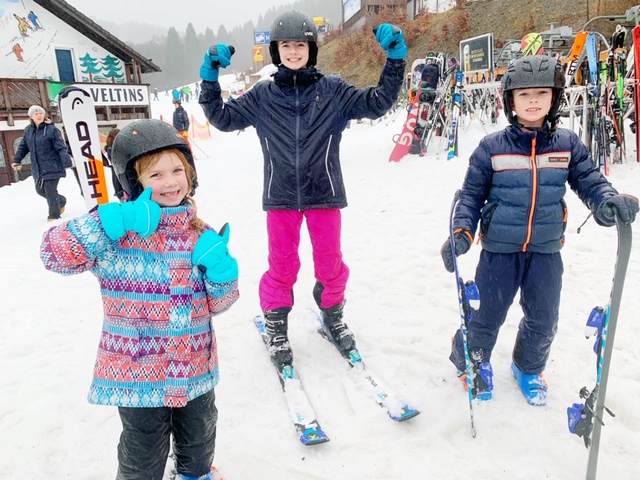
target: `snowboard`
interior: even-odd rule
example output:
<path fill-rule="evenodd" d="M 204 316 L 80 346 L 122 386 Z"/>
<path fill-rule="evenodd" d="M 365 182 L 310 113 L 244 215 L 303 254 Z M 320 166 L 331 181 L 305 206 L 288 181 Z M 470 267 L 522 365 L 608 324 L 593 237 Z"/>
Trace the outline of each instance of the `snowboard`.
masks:
<path fill-rule="evenodd" d="M 522 38 L 521 43 L 521 51 L 524 56 L 536 55 L 540 55 L 544 53 L 543 40 L 539 33 L 533 32 L 527 34 Z"/>

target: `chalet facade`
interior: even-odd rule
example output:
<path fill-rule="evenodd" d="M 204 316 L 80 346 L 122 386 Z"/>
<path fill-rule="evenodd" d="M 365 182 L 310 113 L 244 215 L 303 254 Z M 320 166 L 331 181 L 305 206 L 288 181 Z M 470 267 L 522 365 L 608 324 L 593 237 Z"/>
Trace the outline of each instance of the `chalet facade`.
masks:
<path fill-rule="evenodd" d="M 28 109 L 32 104 L 43 105 L 48 115 L 62 129 L 62 124 L 57 105 L 57 93 L 66 86 L 76 85 L 88 91 L 94 99 L 100 131 L 106 134 L 111 128 L 123 126 L 133 120 L 141 118 L 151 118 L 149 91 L 149 85 L 142 83 L 142 74 L 159 72 L 160 68 L 115 37 L 63 0 L 0 0 L 0 187 L 30 176 L 29 158 L 25 159 L 19 175 L 11 169 L 11 162 L 22 138 L 23 130 L 29 124 Z"/>

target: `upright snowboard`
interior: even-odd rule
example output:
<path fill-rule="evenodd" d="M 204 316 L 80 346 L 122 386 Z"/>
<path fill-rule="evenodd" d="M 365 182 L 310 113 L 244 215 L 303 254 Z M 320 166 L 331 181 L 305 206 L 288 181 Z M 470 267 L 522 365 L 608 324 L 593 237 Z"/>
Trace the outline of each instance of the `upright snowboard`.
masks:
<path fill-rule="evenodd" d="M 109 203 L 107 183 L 105 177 L 100 141 L 93 99 L 89 93 L 82 89 L 74 86 L 62 88 L 59 93 L 58 102 L 64 126 L 71 150 L 71 154 L 75 163 L 83 196 L 88 210 L 90 211 L 105 203 Z"/>

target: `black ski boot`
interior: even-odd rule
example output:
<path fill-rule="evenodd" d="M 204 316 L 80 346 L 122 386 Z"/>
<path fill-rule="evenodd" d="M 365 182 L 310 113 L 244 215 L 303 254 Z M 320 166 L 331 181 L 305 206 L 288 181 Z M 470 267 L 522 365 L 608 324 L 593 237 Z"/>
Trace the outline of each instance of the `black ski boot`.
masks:
<path fill-rule="evenodd" d="M 265 329 L 269 338 L 269 353 L 274 364 L 280 369 L 287 365 L 292 365 L 293 357 L 287 334 L 288 324 L 288 314 L 291 310 L 291 307 L 280 307 L 280 308 L 264 312 L 265 324 Z"/>
<path fill-rule="evenodd" d="M 332 341 L 344 356 L 348 358 L 350 351 L 356 348 L 354 335 L 348 328 L 346 324 L 342 322 L 343 314 L 343 310 L 346 300 L 339 304 L 329 308 L 321 308 L 321 295 L 324 287 L 320 282 L 316 282 L 313 291 L 313 296 L 316 303 L 320 309 L 320 315 L 324 326 L 324 330 L 328 332 Z"/>
<path fill-rule="evenodd" d="M 353 333 L 349 330 L 347 325 L 342 321 L 343 315 L 343 309 L 346 301 L 330 308 L 324 309 L 321 308 L 321 316 L 326 330 L 328 330 L 333 342 L 342 353 L 344 356 L 348 356 L 349 352 L 355 348 L 355 339 Z"/>

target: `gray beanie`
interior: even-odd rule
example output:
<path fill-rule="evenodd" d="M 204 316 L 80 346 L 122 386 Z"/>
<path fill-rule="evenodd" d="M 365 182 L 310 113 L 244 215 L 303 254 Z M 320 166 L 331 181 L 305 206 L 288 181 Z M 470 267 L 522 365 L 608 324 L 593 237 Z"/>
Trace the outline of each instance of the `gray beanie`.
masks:
<path fill-rule="evenodd" d="M 28 112 L 28 116 L 31 118 L 35 113 L 40 112 L 44 114 L 46 114 L 44 108 L 38 105 L 33 105 L 29 108 Z"/>

